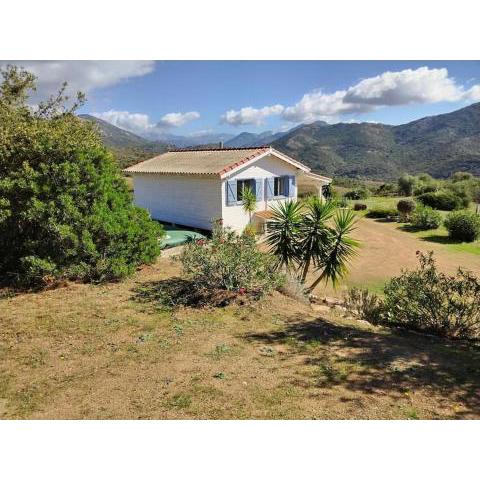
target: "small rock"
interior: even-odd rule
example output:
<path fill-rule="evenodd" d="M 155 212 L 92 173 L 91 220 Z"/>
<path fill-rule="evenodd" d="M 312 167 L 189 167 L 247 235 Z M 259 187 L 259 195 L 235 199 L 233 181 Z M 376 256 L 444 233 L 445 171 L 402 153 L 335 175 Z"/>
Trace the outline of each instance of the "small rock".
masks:
<path fill-rule="evenodd" d="M 312 304 L 311 307 L 314 311 L 323 313 L 327 313 L 330 311 L 330 307 L 327 305 L 322 305 Z"/>
<path fill-rule="evenodd" d="M 343 302 L 339 299 L 331 297 L 324 297 L 323 299 L 323 303 L 329 306 L 341 305 L 342 303 Z"/>

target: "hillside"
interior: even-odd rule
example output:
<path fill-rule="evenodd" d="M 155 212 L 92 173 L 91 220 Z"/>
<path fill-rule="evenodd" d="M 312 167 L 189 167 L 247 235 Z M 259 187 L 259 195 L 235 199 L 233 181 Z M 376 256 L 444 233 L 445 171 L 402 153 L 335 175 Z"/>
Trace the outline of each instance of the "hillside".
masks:
<path fill-rule="evenodd" d="M 114 154 L 121 168 L 125 168 L 139 161 L 149 158 L 166 151 L 171 145 L 164 143 L 147 140 L 137 135 L 122 129 L 98 118 L 87 114 L 83 114 L 78 116 L 85 120 L 95 123 L 98 127 L 105 144 Z"/>
<path fill-rule="evenodd" d="M 385 179 L 394 178 L 404 172 L 414 173 L 427 172 L 437 177 L 446 177 L 455 171 L 464 170 L 480 175 L 480 102 L 451 113 L 423 118 L 403 125 L 395 126 L 368 123 L 350 124 L 342 123 L 330 125 L 320 122 L 302 126 L 276 140 L 273 146 L 299 159 L 313 168 L 326 174 L 377 179 Z"/>
<path fill-rule="evenodd" d="M 369 123 L 340 123 L 331 125 L 321 121 L 295 127 L 287 132 L 274 133 L 268 130 L 259 134 L 244 132 L 226 141 L 225 147 L 243 147 L 269 144 L 300 160 L 323 174 L 335 176 L 355 177 L 380 180 L 393 179 L 406 172 L 411 173 L 427 172 L 436 177 L 447 177 L 455 171 L 468 171 L 480 176 L 480 102 L 450 113 L 428 117 L 397 126 Z M 106 144 L 114 153 L 122 168 L 165 151 L 171 146 L 182 147 L 204 145 L 213 146 L 219 138 L 227 139 L 227 134 L 206 135 L 194 138 L 169 136 L 169 143 L 148 140 L 89 115 L 79 115 L 84 119 L 95 122 L 99 127 Z"/>
<path fill-rule="evenodd" d="M 227 147 L 242 147 L 259 146 L 272 143 L 273 142 L 284 135 L 286 132 L 280 132 L 275 134 L 271 131 L 266 131 L 259 134 L 252 133 L 248 132 L 243 132 L 226 142 L 225 145 Z"/>

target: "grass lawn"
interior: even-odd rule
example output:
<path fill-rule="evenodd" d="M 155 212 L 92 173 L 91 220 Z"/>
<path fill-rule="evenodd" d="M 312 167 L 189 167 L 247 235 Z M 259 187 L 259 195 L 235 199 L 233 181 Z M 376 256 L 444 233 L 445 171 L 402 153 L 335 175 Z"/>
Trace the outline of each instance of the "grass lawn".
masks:
<path fill-rule="evenodd" d="M 398 224 L 398 228 L 402 229 L 412 234 L 416 237 L 424 241 L 441 244 L 445 246 L 447 250 L 453 253 L 468 253 L 476 255 L 480 255 L 480 240 L 471 243 L 463 242 L 456 242 L 449 239 L 447 230 L 443 225 L 439 228 L 434 230 L 420 231 L 413 231 L 408 228 L 408 224 Z M 356 212 L 358 216 L 363 217 L 368 213 L 368 210 L 379 208 L 396 209 L 397 203 L 402 199 L 410 199 L 413 197 L 376 197 L 372 196 L 365 200 L 349 200 L 348 203 L 352 208 L 355 203 L 363 203 L 367 205 L 367 210 Z M 444 219 L 449 212 L 443 211 L 439 211 Z M 475 206 L 473 203 L 470 208 L 475 212 Z"/>
<path fill-rule="evenodd" d="M 179 274 L 178 267 L 165 258 L 137 273 L 134 278 L 118 284 L 96 285 L 71 284 L 55 290 L 0 298 L 0 415 L 4 418 L 150 418 L 271 419 L 292 418 L 367 419 L 480 418 L 480 350 L 421 335 L 402 333 L 346 318 L 339 311 L 320 312 L 277 293 L 256 304 L 212 309 L 165 309 L 158 301 L 160 285 Z"/>
<path fill-rule="evenodd" d="M 409 198 L 411 197 L 382 197 L 372 196 L 364 200 L 347 200 L 348 203 L 352 208 L 355 203 L 362 203 L 367 205 L 367 211 L 358 211 L 357 213 L 363 217 L 369 210 L 379 208 L 396 209 L 397 204 L 400 200 Z"/>

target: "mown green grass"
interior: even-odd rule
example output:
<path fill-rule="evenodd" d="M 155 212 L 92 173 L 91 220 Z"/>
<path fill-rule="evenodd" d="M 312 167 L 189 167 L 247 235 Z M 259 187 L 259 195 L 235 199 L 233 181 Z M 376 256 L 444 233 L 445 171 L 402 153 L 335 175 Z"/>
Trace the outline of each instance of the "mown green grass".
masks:
<path fill-rule="evenodd" d="M 348 200 L 348 205 L 353 208 L 354 204 L 358 203 L 367 205 L 367 210 L 359 211 L 355 212 L 360 216 L 363 216 L 367 214 L 369 210 L 382 208 L 383 209 L 396 209 L 398 202 L 403 199 L 412 198 L 410 197 L 381 197 L 373 196 L 363 200 Z"/>
<path fill-rule="evenodd" d="M 437 229 L 433 230 L 420 231 L 416 231 L 408 229 L 408 224 L 399 224 L 399 228 L 403 229 L 418 238 L 428 242 L 439 243 L 445 245 L 447 249 L 453 253 L 467 253 L 476 255 L 480 255 L 480 240 L 475 242 L 469 243 L 465 242 L 461 243 L 451 240 L 446 229 L 443 225 Z M 363 203 L 367 205 L 367 210 L 355 212 L 360 216 L 365 216 L 369 210 L 378 208 L 395 209 L 399 201 L 403 199 L 410 199 L 413 197 L 381 197 L 373 196 L 363 200 L 349 200 L 348 203 L 352 208 L 355 203 Z M 445 211 L 439 211 L 444 220 L 449 212 Z M 476 206 L 471 203 L 470 209 L 475 212 Z"/>
<path fill-rule="evenodd" d="M 448 232 L 443 225 L 439 229 L 432 230 L 412 232 L 414 235 L 423 240 L 428 242 L 439 243 L 445 245 L 447 249 L 453 253 L 467 253 L 476 255 L 480 255 L 480 241 L 473 242 L 469 243 L 465 242 L 457 242 L 450 239 L 448 235 Z"/>

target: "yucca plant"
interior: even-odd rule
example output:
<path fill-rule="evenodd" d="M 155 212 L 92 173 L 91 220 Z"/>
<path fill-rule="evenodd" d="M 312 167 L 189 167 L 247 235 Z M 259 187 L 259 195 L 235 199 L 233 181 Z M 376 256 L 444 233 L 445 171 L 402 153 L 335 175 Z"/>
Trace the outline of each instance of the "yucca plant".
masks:
<path fill-rule="evenodd" d="M 303 202 L 296 200 L 286 202 L 272 209 L 272 217 L 268 224 L 267 243 L 270 247 L 270 252 L 277 257 L 279 266 L 284 266 L 288 269 L 296 271 L 298 279 L 304 284 L 311 267 L 320 274 L 315 281 L 305 291 L 310 292 L 323 280 L 332 282 L 335 287 L 339 280 L 345 277 L 348 270 L 348 263 L 354 255 L 359 245 L 357 241 L 351 238 L 350 233 L 355 229 L 355 215 L 351 210 L 339 209 L 336 203 L 330 200 L 325 201 L 317 197 L 310 197 Z"/>
<path fill-rule="evenodd" d="M 336 214 L 334 218 L 334 227 L 330 229 L 330 237 L 327 245 L 325 245 L 324 256 L 320 258 L 315 270 L 322 272 L 307 290 L 312 291 L 323 279 L 326 282 L 331 281 L 334 286 L 338 285 L 338 281 L 344 278 L 348 272 L 348 265 L 351 259 L 356 253 L 359 246 L 359 242 L 348 235 L 355 229 L 355 214 L 350 210 L 344 209 L 340 209 Z"/>
<path fill-rule="evenodd" d="M 249 223 L 251 223 L 252 218 L 252 214 L 256 211 L 256 196 L 252 189 L 248 186 L 243 188 L 242 193 L 242 205 L 243 209 L 249 216 Z"/>
<path fill-rule="evenodd" d="M 302 218 L 301 213 L 301 202 L 294 200 L 288 200 L 271 209 L 272 215 L 271 219 L 267 222 L 267 232 L 266 243 L 270 246 L 270 251 L 277 259 L 279 268 L 285 267 L 288 271 L 297 264 L 300 258 L 299 231 Z"/>
<path fill-rule="evenodd" d="M 304 204 L 305 210 L 299 229 L 299 236 L 300 260 L 302 273 L 300 279 L 304 283 L 310 267 L 312 263 L 317 266 L 321 263 L 321 259 L 325 256 L 325 250 L 330 243 L 330 238 L 332 233 L 326 225 L 333 215 L 336 207 L 334 201 L 323 201 L 318 197 L 312 197 L 307 198 Z"/>

